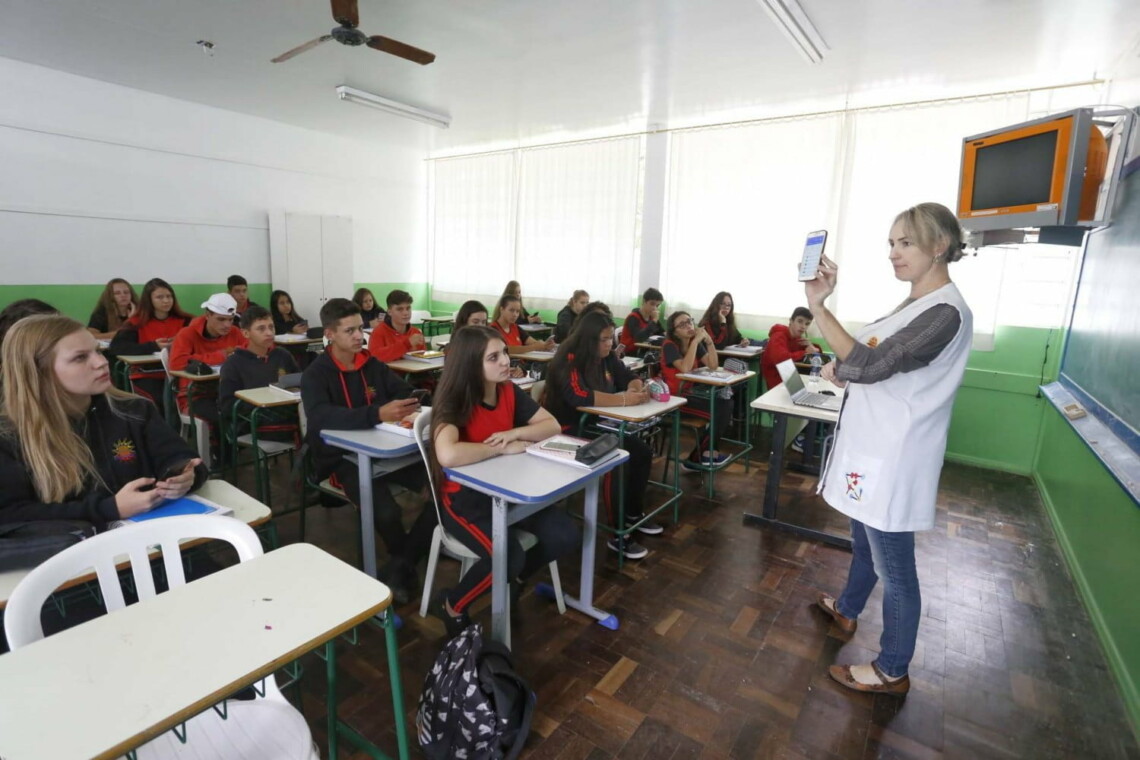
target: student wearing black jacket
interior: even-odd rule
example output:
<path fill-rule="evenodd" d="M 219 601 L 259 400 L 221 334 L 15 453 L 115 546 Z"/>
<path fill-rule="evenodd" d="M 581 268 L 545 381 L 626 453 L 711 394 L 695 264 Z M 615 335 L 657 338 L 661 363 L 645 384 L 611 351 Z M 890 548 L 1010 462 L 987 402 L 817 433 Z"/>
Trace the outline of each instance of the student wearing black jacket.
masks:
<path fill-rule="evenodd" d="M 576 290 L 567 304 L 559 311 L 553 336 L 556 343 L 564 342 L 569 335 L 576 320 L 590 302 L 590 295 L 584 290 Z"/>
<path fill-rule="evenodd" d="M 218 396 L 218 403 L 221 419 L 229 421 L 237 400 L 236 391 L 264 387 L 279 380 L 286 375 L 299 372 L 297 363 L 289 352 L 274 345 L 274 321 L 269 312 L 261 306 L 253 306 L 244 313 L 240 321 L 240 328 L 248 343 L 247 348 L 236 348 L 221 366 Z M 263 413 L 262 419 L 268 419 Z"/>
<path fill-rule="evenodd" d="M 166 499 L 177 498 L 200 486 L 209 474 L 184 441 L 163 421 L 154 405 L 139 397 L 112 388 L 107 361 L 97 349 L 96 339 L 79 323 L 61 315 L 27 317 L 12 328 L 3 345 L 4 396 L 0 405 L 0 524 L 57 520 L 85 521 L 102 530 L 108 523 L 150 510 Z M 170 468 L 180 466 L 174 474 L 158 481 Z"/>
<path fill-rule="evenodd" d="M 330 477 L 354 503 L 359 504 L 360 494 L 357 465 L 345 459 L 343 450 L 324 444 L 320 432 L 327 429 L 369 429 L 381 422 L 398 422 L 411 419 L 419 410 L 418 400 L 410 397 L 412 388 L 363 348 L 363 324 L 358 306 L 348 299 L 333 298 L 321 308 L 320 319 L 330 345 L 305 371 L 302 378 L 302 401 L 308 421 L 307 442 L 313 449 L 318 478 Z M 420 490 L 425 482 L 423 469 L 417 466 L 402 469 L 373 480 L 373 506 L 376 528 L 387 549 L 390 560 L 380 577 L 389 585 L 398 603 L 403 604 L 410 600 L 417 584 L 416 565 L 427 553 L 437 520 L 431 507 L 422 510 L 410 532 L 405 532 L 401 519 L 401 511 L 387 486 L 388 482 L 398 483 L 414 490 Z"/>
<path fill-rule="evenodd" d="M 276 290 L 271 294 L 270 303 L 270 311 L 273 321 L 275 335 L 296 334 L 305 334 L 308 329 L 308 321 L 296 313 L 291 297 L 285 290 Z"/>

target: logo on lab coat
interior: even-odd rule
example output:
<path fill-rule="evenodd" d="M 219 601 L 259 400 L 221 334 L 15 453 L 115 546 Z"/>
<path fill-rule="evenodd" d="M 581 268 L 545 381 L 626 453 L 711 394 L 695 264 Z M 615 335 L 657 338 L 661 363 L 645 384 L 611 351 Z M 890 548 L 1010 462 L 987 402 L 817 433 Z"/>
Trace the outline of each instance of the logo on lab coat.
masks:
<path fill-rule="evenodd" d="M 863 495 L 863 487 L 864 475 L 856 472 L 850 472 L 845 474 L 846 482 L 846 491 L 845 495 L 851 500 L 855 502 L 861 502 Z"/>

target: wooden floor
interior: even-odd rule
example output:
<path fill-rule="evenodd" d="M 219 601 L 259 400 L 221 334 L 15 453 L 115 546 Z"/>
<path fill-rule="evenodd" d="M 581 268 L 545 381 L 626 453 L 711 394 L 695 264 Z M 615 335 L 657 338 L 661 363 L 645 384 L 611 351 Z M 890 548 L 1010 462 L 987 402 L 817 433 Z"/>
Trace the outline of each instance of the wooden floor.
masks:
<path fill-rule="evenodd" d="M 842 590 L 850 555 L 845 551 L 741 524 L 744 511 L 759 511 L 766 468 L 734 466 L 717 477 L 717 502 L 700 498 L 699 478 L 686 474 L 680 521 L 661 536 L 644 538 L 651 555 L 618 573 L 615 554 L 601 547 L 596 588 L 598 605 L 620 616 L 620 631 L 608 631 L 572 610 L 562 617 L 528 586 L 521 603 L 522 621 L 514 633 L 517 668 L 538 693 L 537 717 L 523 757 L 531 760 L 724 758 L 1139 758 L 1140 752 L 1097 638 L 1074 587 L 1035 489 L 1027 478 L 951 464 L 944 469 L 936 530 L 919 534 L 917 551 L 924 609 L 911 673 L 912 689 L 906 699 L 850 693 L 829 680 L 829 664 L 870 662 L 879 647 L 881 592 L 877 589 L 853 639 L 847 642 L 812 605 L 818 593 Z M 394 755 L 395 745 L 382 632 L 369 626 L 357 646 L 340 649 L 342 717 Z M 443 625 L 434 618 L 422 619 L 413 604 L 401 609 L 400 658 L 410 731 L 423 678 L 443 643 Z M 308 539 L 354 563 L 358 561 L 356 512 L 351 508 L 310 508 Z M 842 531 L 845 524 L 811 493 L 811 479 L 788 474 L 781 497 L 784 516 Z M 304 710 L 319 744 L 326 743 L 323 664 L 312 656 L 305 659 Z M 278 520 L 283 542 L 297 540 L 296 515 Z M 436 587 L 455 583 L 458 565 L 444 561 Z M 565 585 L 577 588 L 577 558 L 561 566 Z M 475 619 L 490 627 L 485 598 Z"/>

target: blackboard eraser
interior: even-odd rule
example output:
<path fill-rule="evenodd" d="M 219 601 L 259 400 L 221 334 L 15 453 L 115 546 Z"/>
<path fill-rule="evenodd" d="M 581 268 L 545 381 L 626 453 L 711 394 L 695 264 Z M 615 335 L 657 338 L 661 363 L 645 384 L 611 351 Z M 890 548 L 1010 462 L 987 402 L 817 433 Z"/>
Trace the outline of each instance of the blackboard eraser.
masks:
<path fill-rule="evenodd" d="M 1062 409 L 1062 411 L 1068 419 L 1073 420 L 1079 419 L 1085 417 L 1088 413 L 1079 404 L 1075 403 L 1065 405 Z"/>

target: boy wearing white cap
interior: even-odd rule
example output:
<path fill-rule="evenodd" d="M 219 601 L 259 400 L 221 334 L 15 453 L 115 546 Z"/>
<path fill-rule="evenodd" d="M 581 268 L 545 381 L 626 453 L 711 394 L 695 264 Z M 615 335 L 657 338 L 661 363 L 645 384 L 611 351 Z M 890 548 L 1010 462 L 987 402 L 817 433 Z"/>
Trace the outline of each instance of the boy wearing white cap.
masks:
<path fill-rule="evenodd" d="M 247 347 L 247 341 L 242 332 L 234 327 L 234 317 L 237 307 L 235 299 L 227 293 L 215 293 L 201 305 L 206 313 L 193 319 L 190 324 L 178 332 L 171 348 L 169 366 L 170 370 L 184 370 L 192 358 L 217 368 L 235 349 Z M 191 409 L 195 416 L 217 424 L 219 418 L 215 399 L 194 398 Z M 184 412 L 187 407 L 185 392 L 187 381 L 180 379 L 177 402 L 180 410 Z"/>

